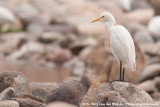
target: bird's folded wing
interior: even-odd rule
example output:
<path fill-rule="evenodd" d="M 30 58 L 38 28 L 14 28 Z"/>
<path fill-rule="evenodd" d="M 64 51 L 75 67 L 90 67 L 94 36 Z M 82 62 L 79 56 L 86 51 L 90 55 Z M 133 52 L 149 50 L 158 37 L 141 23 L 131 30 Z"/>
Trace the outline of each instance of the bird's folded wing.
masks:
<path fill-rule="evenodd" d="M 119 40 L 120 44 L 122 45 L 124 49 L 123 49 L 127 55 L 126 58 L 127 56 L 129 60 L 133 61 L 134 65 L 133 65 L 135 69 L 136 64 L 135 66 L 135 56 L 136 58 L 135 52 L 135 48 L 133 40 L 130 34 L 126 28 L 122 26 L 116 26 L 115 32 L 118 40 Z"/>

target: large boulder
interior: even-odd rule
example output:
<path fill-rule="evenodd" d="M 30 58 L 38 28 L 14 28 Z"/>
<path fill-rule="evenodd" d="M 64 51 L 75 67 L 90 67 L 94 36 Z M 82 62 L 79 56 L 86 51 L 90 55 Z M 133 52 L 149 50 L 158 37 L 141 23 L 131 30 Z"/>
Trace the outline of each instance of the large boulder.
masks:
<path fill-rule="evenodd" d="M 82 102 L 83 106 L 81 107 L 91 107 L 99 105 L 98 107 L 108 107 L 109 104 L 109 107 L 116 107 L 114 106 L 123 107 L 130 107 L 132 105 L 137 104 L 143 104 L 140 106 L 142 107 L 146 107 L 146 105 L 142 105 L 144 104 L 148 104 L 153 103 L 153 101 L 149 94 L 144 91 L 138 87 L 130 83 L 120 82 L 114 82 L 110 83 L 103 83 L 96 87 L 92 86 L 87 93 L 83 98 Z M 141 105 L 136 105 L 133 107 L 138 107 Z"/>
<path fill-rule="evenodd" d="M 53 89 L 53 91 L 51 92 L 47 98 L 47 104 L 50 103 L 57 101 L 61 101 L 69 103 L 78 105 L 81 101 L 83 97 L 84 93 L 84 89 L 81 83 L 76 80 L 67 80 L 63 82 L 58 85 L 57 88 Z"/>
<path fill-rule="evenodd" d="M 30 90 L 31 88 L 32 95 L 36 96 L 45 100 L 47 99 L 47 97 L 52 90 L 56 88 L 57 88 L 58 84 L 56 83 L 38 83 L 34 82 L 29 84 L 30 86 Z"/>
<path fill-rule="evenodd" d="M 16 93 L 19 93 L 23 92 L 30 93 L 29 85 L 27 77 L 25 77 L 25 75 L 19 72 L 13 71 L 9 72 L 5 72 L 0 74 L 0 92 L 1 92 L 7 88 L 9 87 L 13 87 L 14 88 Z"/>

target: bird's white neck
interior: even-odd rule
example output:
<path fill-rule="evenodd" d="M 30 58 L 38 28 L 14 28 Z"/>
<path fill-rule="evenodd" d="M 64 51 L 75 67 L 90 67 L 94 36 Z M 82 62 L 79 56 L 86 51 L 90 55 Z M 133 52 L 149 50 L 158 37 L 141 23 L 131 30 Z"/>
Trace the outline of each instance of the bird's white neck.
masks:
<path fill-rule="evenodd" d="M 110 34 L 114 26 L 114 24 L 110 22 L 106 22 L 104 23 L 105 27 L 106 30 L 108 31 L 106 32 Z"/>

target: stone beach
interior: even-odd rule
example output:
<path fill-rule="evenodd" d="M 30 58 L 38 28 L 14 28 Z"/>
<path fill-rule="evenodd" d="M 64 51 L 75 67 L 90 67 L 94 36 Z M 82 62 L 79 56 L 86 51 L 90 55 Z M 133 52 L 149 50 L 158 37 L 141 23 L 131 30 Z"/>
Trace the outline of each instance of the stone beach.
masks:
<path fill-rule="evenodd" d="M 160 5 L 160 0 L 0 0 L 0 107 L 117 107 L 130 107 L 134 104 L 134 107 L 146 107 L 160 107 Z M 114 82 L 110 83 L 110 81 L 119 79 L 119 66 L 112 54 L 106 38 L 107 34 L 102 23 L 91 23 L 91 21 L 99 16 L 99 14 L 106 11 L 112 13 L 115 17 L 118 24 L 125 26 L 131 34 L 135 43 L 136 57 L 136 71 L 132 72 L 128 69 L 126 69 L 125 76 L 125 82 Z M 5 16 L 14 18 L 6 19 L 2 18 L 3 8 L 8 9 L 9 13 L 5 10 Z"/>

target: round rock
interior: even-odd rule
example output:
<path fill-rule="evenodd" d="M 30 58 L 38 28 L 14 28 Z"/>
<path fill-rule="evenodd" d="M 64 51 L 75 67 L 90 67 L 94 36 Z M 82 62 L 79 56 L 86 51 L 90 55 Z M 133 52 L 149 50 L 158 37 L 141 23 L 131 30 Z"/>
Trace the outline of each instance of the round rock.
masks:
<path fill-rule="evenodd" d="M 58 85 L 56 89 L 52 89 L 54 90 L 51 92 L 47 98 L 47 101 L 45 102 L 49 103 L 57 101 L 61 101 L 66 102 L 71 104 L 75 104 L 78 105 L 81 101 L 83 97 L 84 93 L 84 88 L 82 84 L 76 80 L 67 80 L 63 82 Z"/>
<path fill-rule="evenodd" d="M 84 97 L 82 101 L 82 104 L 87 103 L 88 105 L 82 107 L 93 107 L 93 104 L 112 104 L 108 107 L 115 107 L 114 103 L 115 104 L 119 104 L 119 107 L 130 107 L 130 104 L 136 104 L 149 103 L 153 103 L 153 101 L 149 94 L 144 91 L 138 87 L 130 83 L 122 82 L 113 82 L 111 83 L 105 83 L 101 84 L 97 87 L 90 87 L 88 92 L 87 93 Z M 100 105 L 97 107 L 104 107 L 104 105 Z M 136 107 L 140 107 L 138 106 L 133 106 Z M 147 107 L 145 106 L 140 106 L 143 107 Z"/>
<path fill-rule="evenodd" d="M 38 97 L 46 100 L 48 95 L 53 89 L 57 88 L 58 84 L 56 83 L 30 83 L 30 88 L 33 96 L 34 95 Z"/>
<path fill-rule="evenodd" d="M 23 74 L 19 72 L 13 71 L 11 72 L 5 72 L 1 74 L 0 75 L 0 92 L 1 92 L 7 88 L 9 87 L 13 87 L 15 90 L 15 92 L 19 93 L 24 92 L 28 93 L 30 92 L 29 87 L 28 79 L 26 78 L 24 74 Z"/>

